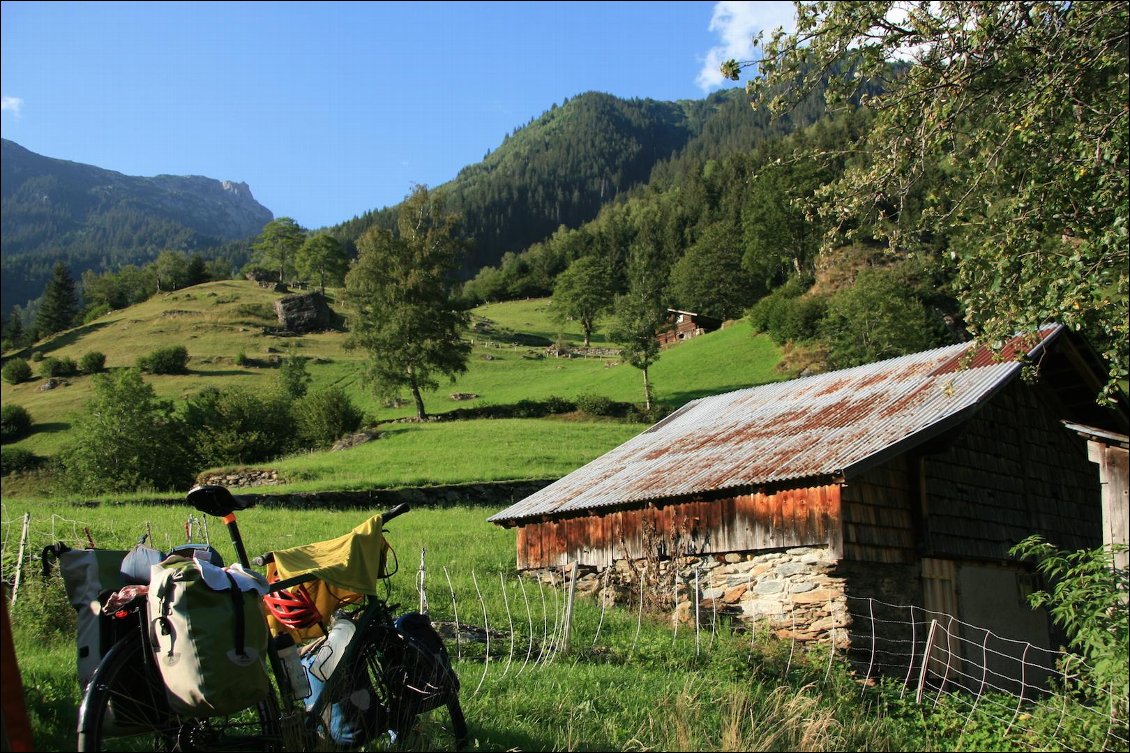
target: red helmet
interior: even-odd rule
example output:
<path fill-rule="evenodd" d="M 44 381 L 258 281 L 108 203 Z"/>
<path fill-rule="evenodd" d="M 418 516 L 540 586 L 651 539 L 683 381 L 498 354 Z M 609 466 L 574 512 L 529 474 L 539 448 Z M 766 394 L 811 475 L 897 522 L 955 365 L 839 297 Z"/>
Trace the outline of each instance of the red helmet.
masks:
<path fill-rule="evenodd" d="M 264 601 L 271 614 L 284 626 L 291 629 L 303 629 L 308 628 L 322 621 L 322 617 L 303 586 L 300 585 L 291 590 L 285 590 L 269 593 L 264 597 Z"/>

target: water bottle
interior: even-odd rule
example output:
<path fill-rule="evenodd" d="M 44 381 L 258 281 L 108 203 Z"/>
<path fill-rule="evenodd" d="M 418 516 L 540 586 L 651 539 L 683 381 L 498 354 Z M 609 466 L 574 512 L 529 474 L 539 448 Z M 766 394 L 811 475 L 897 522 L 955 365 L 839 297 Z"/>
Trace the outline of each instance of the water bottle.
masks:
<path fill-rule="evenodd" d="M 352 620 L 345 614 L 341 612 L 336 612 L 333 617 L 328 634 L 317 651 L 311 665 L 311 671 L 316 678 L 324 682 L 328 680 L 333 673 L 355 633 L 356 627 Z"/>
<path fill-rule="evenodd" d="M 312 691 L 306 672 L 301 663 L 295 643 L 290 634 L 284 633 L 275 637 L 275 647 L 277 655 L 282 666 L 288 683 L 295 698 L 300 699 L 307 698 Z"/>

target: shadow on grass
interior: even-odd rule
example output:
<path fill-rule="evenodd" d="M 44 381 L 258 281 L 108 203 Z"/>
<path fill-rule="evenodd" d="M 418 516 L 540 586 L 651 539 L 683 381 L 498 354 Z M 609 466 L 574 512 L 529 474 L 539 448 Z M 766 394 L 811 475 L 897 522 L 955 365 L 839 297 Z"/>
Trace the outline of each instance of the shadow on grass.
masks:
<path fill-rule="evenodd" d="M 212 369 L 208 370 L 202 369 L 192 369 L 185 373 L 195 376 L 222 377 L 244 377 L 254 375 L 254 372 L 241 369 Z"/>
<path fill-rule="evenodd" d="M 56 421 L 58 422 L 51 422 L 33 423 L 31 433 L 34 434 L 38 433 L 51 434 L 68 431 L 71 427 L 70 423 Z"/>
<path fill-rule="evenodd" d="M 46 342 L 36 343 L 11 353 L 8 357 L 15 357 L 30 358 L 32 353 L 39 352 L 46 355 L 77 342 L 80 338 L 98 331 L 109 326 L 108 322 L 101 322 L 83 325 L 56 336 Z"/>

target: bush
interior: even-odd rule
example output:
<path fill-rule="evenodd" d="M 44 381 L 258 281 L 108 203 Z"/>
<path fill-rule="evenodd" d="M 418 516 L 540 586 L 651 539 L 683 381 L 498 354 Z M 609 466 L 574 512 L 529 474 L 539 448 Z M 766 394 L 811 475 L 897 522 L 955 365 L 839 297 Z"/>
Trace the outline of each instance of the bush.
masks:
<path fill-rule="evenodd" d="M 354 406 L 344 391 L 336 387 L 331 388 L 307 395 L 295 402 L 293 412 L 298 433 L 304 444 L 314 447 L 328 446 L 345 434 L 357 431 L 365 420 L 362 412 Z"/>
<path fill-rule="evenodd" d="M 26 409 L 19 405 L 8 404 L 0 407 L 0 441 L 6 443 L 18 440 L 29 432 L 32 424 L 31 416 Z"/>
<path fill-rule="evenodd" d="M 166 374 L 182 374 L 187 372 L 187 364 L 189 357 L 186 346 L 170 346 L 158 349 L 145 356 L 139 357 L 137 361 L 137 366 L 141 371 L 155 375 Z"/>
<path fill-rule="evenodd" d="M 16 473 L 20 473 L 39 469 L 44 463 L 44 459 L 25 449 L 13 447 L 0 448 L 0 475 L 6 476 Z"/>
<path fill-rule="evenodd" d="M 93 395 L 73 422 L 71 434 L 72 442 L 59 453 L 60 475 L 71 491 L 81 494 L 103 494 L 153 489 L 168 490 L 184 488 L 193 478 L 192 458 L 185 446 L 186 429 L 175 415 L 171 402 L 158 399 L 151 385 L 145 383 L 137 369 L 123 369 L 110 374 L 97 374 L 92 377 Z"/>
<path fill-rule="evenodd" d="M 40 375 L 46 378 L 50 378 L 72 376 L 78 374 L 78 366 L 74 359 L 67 357 L 47 357 L 41 361 L 39 368 Z"/>
<path fill-rule="evenodd" d="M 113 310 L 107 302 L 100 302 L 92 305 L 85 309 L 82 315 L 82 323 L 87 324 L 111 312 Z"/>
<path fill-rule="evenodd" d="M 44 354 L 40 351 L 33 351 L 30 357 L 30 361 L 38 363 L 44 359 Z"/>
<path fill-rule="evenodd" d="M 577 397 L 575 402 L 578 410 L 589 416 L 596 417 L 609 417 L 617 415 L 619 409 L 617 408 L 615 403 L 608 397 L 591 394 L 584 394 Z"/>
<path fill-rule="evenodd" d="M 283 393 L 293 398 L 300 398 L 306 395 L 311 378 L 307 371 L 306 365 L 309 359 L 292 353 L 280 363 L 279 372 L 277 378 L 279 387 Z"/>
<path fill-rule="evenodd" d="M 284 396 L 272 393 L 261 395 L 242 388 L 219 389 L 212 387 L 203 390 L 187 402 L 183 417 L 189 433 L 189 441 L 201 464 L 208 466 L 254 463 L 272 459 L 296 447 L 295 433 L 289 407 Z"/>
<path fill-rule="evenodd" d="M 22 358 L 13 358 L 4 364 L 0 374 L 3 380 L 11 384 L 18 384 L 29 380 L 32 375 L 32 370 L 28 361 Z"/>
<path fill-rule="evenodd" d="M 89 375 L 99 373 L 104 370 L 106 358 L 103 353 L 96 351 L 92 351 L 83 355 L 79 361 L 78 368 L 81 373 Z"/>
<path fill-rule="evenodd" d="M 1034 534 L 1010 549 L 1012 556 L 1035 561 L 1037 570 L 1050 582 L 1049 590 L 1035 592 L 1028 597 L 1033 608 L 1046 607 L 1053 620 L 1064 630 L 1072 647 L 1084 657 L 1085 663 L 1072 668 L 1088 677 L 1093 687 L 1109 690 L 1125 704 L 1130 688 L 1130 625 L 1127 620 L 1126 599 L 1130 577 L 1127 567 L 1115 567 L 1115 551 L 1125 551 L 1125 544 L 1066 552 Z"/>

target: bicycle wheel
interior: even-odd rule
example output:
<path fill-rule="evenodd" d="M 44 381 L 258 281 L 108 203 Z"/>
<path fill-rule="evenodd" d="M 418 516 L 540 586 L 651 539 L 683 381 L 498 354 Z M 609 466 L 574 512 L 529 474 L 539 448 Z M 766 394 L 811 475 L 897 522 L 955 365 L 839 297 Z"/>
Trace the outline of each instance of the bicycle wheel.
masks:
<path fill-rule="evenodd" d="M 160 676 L 144 652 L 144 645 L 140 639 L 129 639 L 117 643 L 105 656 L 92 676 L 79 710 L 78 735 L 78 751 L 218 751 L 237 750 L 260 751 L 280 749 L 277 709 L 272 696 L 262 703 L 229 716 L 197 720 L 179 717 L 170 708 Z"/>

